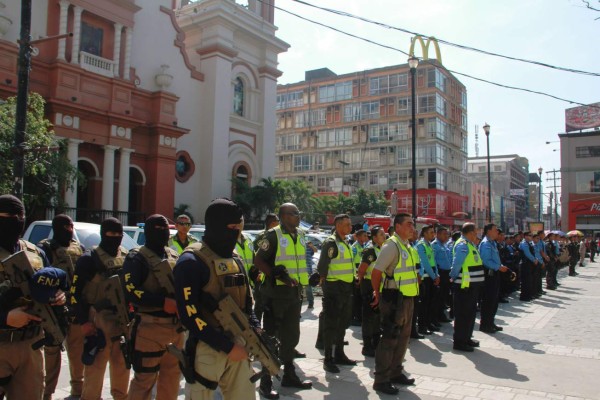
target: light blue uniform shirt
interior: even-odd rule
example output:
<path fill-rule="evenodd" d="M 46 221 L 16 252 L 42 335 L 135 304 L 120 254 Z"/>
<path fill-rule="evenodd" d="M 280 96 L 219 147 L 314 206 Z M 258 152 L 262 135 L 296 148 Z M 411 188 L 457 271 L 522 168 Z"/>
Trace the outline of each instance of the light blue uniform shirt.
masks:
<path fill-rule="evenodd" d="M 524 256 L 533 263 L 536 259 L 535 255 L 531 253 L 530 248 L 528 242 L 524 239 L 520 242 L 519 248 Z"/>
<path fill-rule="evenodd" d="M 541 254 L 541 252 L 543 248 L 544 245 L 542 241 L 540 239 L 536 245 L 535 241 L 533 244 L 535 253 L 535 257 L 539 262 L 543 262 L 543 258 Z"/>
<path fill-rule="evenodd" d="M 451 264 L 452 256 L 451 251 L 445 244 L 440 242 L 437 239 L 432 242 L 432 247 L 434 251 L 434 254 L 437 266 L 441 270 L 445 270 L 449 271 L 451 268 Z"/>
<path fill-rule="evenodd" d="M 501 265 L 501 262 L 496 242 L 492 240 L 489 240 L 487 235 L 481 242 L 479 246 L 479 250 L 483 263 L 484 267 L 491 270 L 498 271 Z"/>

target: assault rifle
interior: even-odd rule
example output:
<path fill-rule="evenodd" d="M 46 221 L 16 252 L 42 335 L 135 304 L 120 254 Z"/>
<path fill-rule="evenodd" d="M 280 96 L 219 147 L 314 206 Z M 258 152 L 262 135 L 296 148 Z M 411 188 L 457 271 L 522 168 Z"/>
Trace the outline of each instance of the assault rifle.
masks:
<path fill-rule="evenodd" d="M 114 322 L 117 329 L 116 332 L 117 334 L 111 337 L 111 341 L 119 341 L 121 351 L 124 357 L 126 368 L 130 370 L 132 361 L 129 334 L 129 326 L 130 322 L 128 304 L 126 301 L 120 279 L 118 275 L 113 275 L 101 283 L 101 292 L 105 293 L 105 298 L 94 306 L 99 310 L 110 310 L 116 318 Z"/>
<path fill-rule="evenodd" d="M 226 332 L 233 336 L 235 342 L 244 346 L 250 357 L 259 362 L 267 370 L 270 375 L 278 375 L 282 363 L 277 354 L 277 347 L 278 345 L 277 340 L 269 337 L 259 329 L 249 325 L 248 318 L 241 310 L 229 294 L 218 302 L 218 307 L 213 314 Z M 263 376 L 263 370 L 253 376 L 250 380 L 254 383 Z"/>
<path fill-rule="evenodd" d="M 20 251 L 1 261 L 4 272 L 14 287 L 19 288 L 30 308 L 31 313 L 41 318 L 40 324 L 46 335 L 46 339 L 34 343 L 32 346 L 35 350 L 43 345 L 61 346 L 65 338 L 65 334 L 57 316 L 51 305 L 42 303 L 32 300 L 31 292 L 29 284 L 31 279 L 36 272 L 32 266 L 24 250 Z"/>

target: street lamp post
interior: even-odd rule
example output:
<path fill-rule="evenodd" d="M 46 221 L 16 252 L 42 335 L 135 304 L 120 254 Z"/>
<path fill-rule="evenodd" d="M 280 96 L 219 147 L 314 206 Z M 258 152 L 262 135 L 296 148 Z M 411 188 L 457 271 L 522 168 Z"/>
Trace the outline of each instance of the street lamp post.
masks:
<path fill-rule="evenodd" d="M 542 167 L 540 167 L 538 168 L 539 176 L 539 188 L 538 186 L 539 194 L 539 202 L 538 219 L 541 223 L 542 221 L 542 171 L 543 171 Z"/>
<path fill-rule="evenodd" d="M 486 122 L 483 128 L 486 136 L 487 144 L 487 164 L 488 186 L 488 223 L 492 223 L 492 200 L 491 183 L 490 148 L 489 138 L 490 130 L 490 125 Z"/>
<path fill-rule="evenodd" d="M 411 56 L 408 60 L 411 76 L 411 99 L 412 117 L 411 121 L 412 127 L 412 199 L 412 216 L 416 221 L 417 215 L 417 186 L 416 163 L 416 69 L 418 66 L 419 62 L 418 58 Z"/>
<path fill-rule="evenodd" d="M 343 160 L 338 160 L 338 164 L 339 162 L 342 166 L 342 180 L 340 194 L 343 194 L 343 190 L 345 175 L 345 167 L 350 164 L 350 163 Z"/>

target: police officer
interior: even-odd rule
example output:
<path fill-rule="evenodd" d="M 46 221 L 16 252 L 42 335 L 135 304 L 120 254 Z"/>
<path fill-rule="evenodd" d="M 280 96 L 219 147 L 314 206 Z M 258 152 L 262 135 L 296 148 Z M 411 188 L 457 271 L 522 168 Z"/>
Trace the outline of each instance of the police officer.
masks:
<path fill-rule="evenodd" d="M 421 230 L 421 239 L 417 242 L 416 247 L 419 256 L 420 264 L 420 268 L 419 273 L 421 277 L 419 288 L 418 327 L 418 333 L 424 335 L 441 330 L 436 320 L 435 310 L 433 299 L 438 297 L 440 278 L 438 272 L 433 249 L 430 243 L 435 238 L 435 231 L 432 225 L 425 225 Z"/>
<path fill-rule="evenodd" d="M 126 298 L 134 305 L 136 315 L 131 335 L 133 343 L 133 362 L 134 376 L 130 384 L 129 400 L 150 399 L 153 386 L 157 384 L 156 399 L 176 399 L 179 391 L 180 370 L 177 359 L 166 351 L 166 346 L 171 343 L 181 349 L 183 342 L 183 329 L 177 317 L 177 308 L 173 293 L 169 293 L 171 288 L 166 287 L 173 281 L 172 269 L 178 257 L 177 252 L 167 247 L 169 236 L 168 220 L 160 214 L 153 214 L 145 222 L 144 231 L 146 239 L 145 245 L 140 248 L 130 251 L 124 262 L 123 271 Z M 161 274 L 158 270 L 167 271 Z"/>
<path fill-rule="evenodd" d="M 403 363 L 411 333 L 412 321 L 415 299 L 418 295 L 418 272 L 416 267 L 418 260 L 418 253 L 409 243 L 413 236 L 414 228 L 413 220 L 411 214 L 401 213 L 394 216 L 394 235 L 384 244 L 373 269 L 371 277 L 371 281 L 374 299 L 372 306 L 379 305 L 382 324 L 382 336 L 377 348 L 375 358 L 375 374 L 373 388 L 377 391 L 388 394 L 396 394 L 400 391 L 392 384 L 410 385 L 414 383 L 414 379 L 406 376 L 403 371 Z M 390 294 L 395 294 L 390 302 L 385 298 Z M 393 301 L 401 296 L 402 302 Z M 390 309 L 386 310 L 389 304 L 393 305 Z"/>
<path fill-rule="evenodd" d="M 371 229 L 372 246 L 364 250 L 361 263 L 357 272 L 361 294 L 362 302 L 362 336 L 363 342 L 362 355 L 369 357 L 374 357 L 376 349 L 381 337 L 378 311 L 371 306 L 373 299 L 373 292 L 371 282 L 372 271 L 382 246 L 386 239 L 386 234 L 381 226 L 376 226 Z"/>
<path fill-rule="evenodd" d="M 555 290 L 558 286 L 557 277 L 559 262 L 558 258 L 560 254 L 560 250 L 558 245 L 555 239 L 555 234 L 551 232 L 547 236 L 545 245 L 546 253 L 549 257 L 549 261 L 547 265 L 546 286 L 547 289 L 551 290 Z"/>
<path fill-rule="evenodd" d="M 544 264 L 544 254 L 542 249 L 543 243 L 540 238 L 540 233 L 533 233 L 533 239 L 534 255 L 539 263 L 533 268 L 532 279 L 532 297 L 537 299 L 542 296 L 545 292 L 542 291 L 542 278 L 543 270 L 545 269 Z"/>
<path fill-rule="evenodd" d="M 580 256 L 579 253 L 579 244 L 576 236 L 571 236 L 567 245 L 567 249 L 569 254 L 569 276 L 577 276 L 578 274 L 576 271 L 576 266 Z"/>
<path fill-rule="evenodd" d="M 451 267 L 451 261 L 452 259 L 451 252 L 447 246 L 449 237 L 449 233 L 447 228 L 443 226 L 439 226 L 436 231 L 436 238 L 432 243 L 433 252 L 440 279 L 438 298 L 434 298 L 435 316 L 438 322 L 450 322 L 451 320 L 446 316 L 445 311 L 447 307 L 452 301 L 450 290 L 450 282 L 449 275 Z"/>
<path fill-rule="evenodd" d="M 234 301 L 248 317 L 251 325 L 258 327 L 259 323 L 252 313 L 252 298 L 242 259 L 233 251 L 243 226 L 242 210 L 233 202 L 228 199 L 216 199 L 206 208 L 205 219 L 206 230 L 202 243 L 196 243 L 190 246 L 183 252 L 174 269 L 175 287 L 177 308 L 183 324 L 189 331 L 189 337 L 185 349 L 195 353 L 194 368 L 196 375 L 196 383 L 191 384 L 190 393 L 192 400 L 211 399 L 217 386 L 221 388 L 224 399 L 255 399 L 255 386 L 249 381 L 253 373 L 245 348 L 225 334 L 213 313 L 214 309 L 212 304 L 227 295 L 231 295 Z M 226 267 L 217 270 L 217 265 Z"/>
<path fill-rule="evenodd" d="M 535 252 L 533 244 L 532 233 L 528 231 L 523 233 L 523 239 L 519 245 L 519 249 L 521 254 L 520 271 L 520 280 L 521 284 L 520 301 L 530 301 L 533 299 L 532 286 L 532 270 L 537 267 L 539 262 L 535 256 Z"/>
<path fill-rule="evenodd" d="M 257 243 L 263 238 L 264 238 L 267 233 L 270 229 L 275 228 L 278 224 L 279 226 L 279 217 L 274 213 L 268 213 L 266 216 L 264 221 L 265 227 L 264 231 L 260 232 L 256 237 L 254 241 L 254 248 L 256 251 L 257 247 Z"/>
<path fill-rule="evenodd" d="M 479 296 L 480 289 L 484 282 L 484 270 L 479 252 L 475 244 L 477 237 L 476 228 L 473 223 L 464 223 L 461 229 L 462 236 L 456 243 L 453 250 L 453 264 L 450 276 L 453 282 L 454 310 L 455 321 L 454 326 L 453 346 L 455 350 L 471 352 L 479 346 L 479 342 L 472 339 L 473 330 L 476 316 L 477 300 Z"/>
<path fill-rule="evenodd" d="M 27 312 L 25 307 L 20 305 L 19 300 L 23 295 L 20 289 L 13 287 L 14 283 L 9 281 L 2 270 L 0 276 L 0 397 L 6 395 L 7 399 L 41 399 L 43 395 L 44 383 L 43 356 L 41 346 L 34 349 L 32 345 L 43 339 L 43 332 L 38 323 L 40 318 Z M 43 251 L 31 243 L 19 239 L 25 225 L 25 210 L 21 200 L 11 195 L 1 195 L 0 200 L 0 261 L 20 251 L 24 251 L 30 263 L 34 269 L 39 270 L 48 265 L 48 261 Z M 56 296 L 59 303 L 64 304 L 66 300 L 63 291 L 57 291 Z"/>
<path fill-rule="evenodd" d="M 260 272 L 254 264 L 254 243 L 242 233 L 243 227 L 243 220 L 235 246 L 235 251 L 242 260 L 246 273 L 248 277 L 254 298 L 255 315 L 259 321 L 261 320 L 263 311 L 262 306 L 262 300 L 260 297 L 260 291 L 256 289 L 259 288 L 264 275 L 260 274 Z"/>
<path fill-rule="evenodd" d="M 351 247 L 353 255 L 353 261 L 355 269 L 355 277 L 362 258 L 363 253 L 369 241 L 368 234 L 364 229 L 359 229 L 354 234 L 355 240 Z M 362 298 L 359 284 L 358 283 L 358 279 L 355 279 L 356 285 L 354 286 L 352 308 L 352 326 L 362 326 Z"/>
<path fill-rule="evenodd" d="M 347 365 L 356 365 L 356 361 L 349 359 L 343 351 L 345 332 L 349 325 L 352 317 L 352 301 L 354 274 L 354 268 L 352 251 L 346 239 L 352 228 L 350 217 L 346 214 L 341 214 L 334 217 L 335 233 L 326 239 L 323 244 L 319 261 L 317 266 L 323 291 L 323 314 L 321 319 L 325 357 L 323 366 L 325 371 L 336 373 L 340 371 L 336 364 Z"/>
<path fill-rule="evenodd" d="M 168 246 L 174 250 L 180 255 L 186 247 L 193 243 L 198 241 L 194 236 L 189 234 L 192 225 L 190 217 L 185 214 L 181 214 L 176 219 L 175 226 L 177 231 L 174 235 L 170 237 L 169 241 Z"/>
<path fill-rule="evenodd" d="M 76 311 L 76 322 L 80 324 L 84 335 L 90 341 L 101 335 L 102 341 L 106 343 L 105 347 L 96 352 L 92 365 L 85 365 L 83 386 L 81 400 L 96 400 L 101 398 L 106 367 L 110 362 L 110 373 L 111 395 L 115 400 L 127 400 L 130 372 L 126 367 L 125 360 L 120 347 L 119 336 L 125 332 L 120 331 L 115 324 L 114 310 L 102 307 L 102 303 L 105 297 L 100 285 L 111 276 L 120 274 L 127 252 L 125 248 L 120 246 L 123 236 L 123 226 L 119 220 L 112 217 L 102 221 L 100 231 L 101 241 L 78 260 L 73 281 L 71 301 Z"/>
<path fill-rule="evenodd" d="M 53 238 L 43 240 L 38 244 L 44 251 L 51 265 L 67 272 L 69 283 L 72 283 L 75 265 L 86 249 L 73 237 L 74 223 L 68 215 L 61 214 L 54 217 L 52 221 Z M 81 395 L 83 384 L 83 371 L 84 367 L 81 357 L 83 351 L 84 337 L 80 324 L 73 321 L 69 327 L 65 342 L 69 363 L 71 391 L 71 396 L 77 397 Z M 44 396 L 45 400 L 51 399 L 57 385 L 61 368 L 61 346 L 44 346 L 45 369 L 46 371 Z"/>
<path fill-rule="evenodd" d="M 487 333 L 493 333 L 504 330 L 495 324 L 494 320 L 498 307 L 500 280 L 499 272 L 507 272 L 508 268 L 501 263 L 499 252 L 497 246 L 496 240 L 498 236 L 498 229 L 494 223 L 485 224 L 483 233 L 484 237 L 479 246 L 479 251 L 483 263 L 485 276 L 484 280 L 483 295 L 481 310 L 480 331 Z"/>
<path fill-rule="evenodd" d="M 284 374 L 281 382 L 281 386 L 303 389 L 311 389 L 313 384 L 309 381 L 303 381 L 297 376 L 293 362 L 294 356 L 294 349 L 299 342 L 300 334 L 300 314 L 302 301 L 301 297 L 304 286 L 308 285 L 308 277 L 305 254 L 305 240 L 304 235 L 298 228 L 300 221 L 300 212 L 294 204 L 286 203 L 280 206 L 279 216 L 280 225 L 270 229 L 264 237 L 257 244 L 257 250 L 255 256 L 255 264 L 261 272 L 265 273 L 265 282 L 261 288 L 261 293 L 265 307 L 263 319 L 266 332 L 277 337 L 280 342 L 279 356 L 284 365 Z M 272 390 L 272 383 L 270 375 L 265 375 L 261 380 L 259 391 L 265 398 L 278 398 L 278 393 Z"/>

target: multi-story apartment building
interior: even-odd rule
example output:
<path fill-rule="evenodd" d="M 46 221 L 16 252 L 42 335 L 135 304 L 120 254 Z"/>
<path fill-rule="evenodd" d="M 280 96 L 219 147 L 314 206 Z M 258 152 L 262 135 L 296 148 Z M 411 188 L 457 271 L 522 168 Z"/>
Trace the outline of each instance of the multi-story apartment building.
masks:
<path fill-rule="evenodd" d="M 87 185 L 65 193 L 64 198 L 75 218 L 85 220 L 85 215 L 117 215 L 130 224 L 156 212 L 171 217 L 175 205 L 188 204 L 193 215 L 200 221 L 210 201 L 217 197 L 231 197 L 234 176 L 255 185 L 262 177 L 274 175 L 275 164 L 275 104 L 278 55 L 290 46 L 275 36 L 274 0 L 238 2 L 227 0 L 93 0 L 40 0 L 33 2 L 31 35 L 35 39 L 72 32 L 72 37 L 40 42 L 32 61 L 30 90 L 40 93 L 47 101 L 47 117 L 53 124 L 57 136 L 68 141 L 68 159 L 86 178 Z M 16 95 L 20 1 L 0 2 L 0 99 Z"/>
<path fill-rule="evenodd" d="M 405 64 L 339 75 L 326 68 L 306 72 L 305 81 L 277 86 L 277 141 L 276 178 L 305 179 L 319 192 L 329 193 L 352 192 L 358 188 L 388 193 L 397 188 L 399 212 L 412 210 L 411 193 L 411 83 L 409 67 Z M 417 200 L 418 214 L 438 218 L 442 223 L 454 224 L 456 215 L 464 216 L 468 204 L 465 191 L 467 150 L 467 99 L 465 86 L 436 61 L 429 60 L 418 66 L 416 73 L 417 127 Z"/>
<path fill-rule="evenodd" d="M 491 174 L 492 210 L 493 221 L 509 230 L 524 229 L 528 211 L 528 205 L 529 163 L 528 159 L 517 155 L 498 155 L 490 157 Z M 488 183 L 487 164 L 487 156 L 473 157 L 468 159 L 468 180 L 486 188 Z"/>

